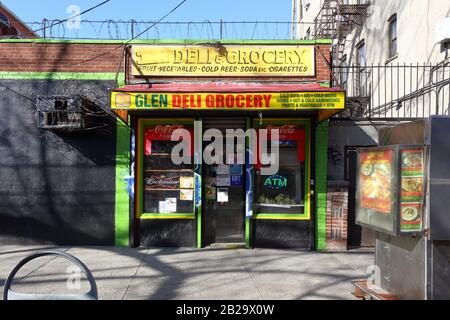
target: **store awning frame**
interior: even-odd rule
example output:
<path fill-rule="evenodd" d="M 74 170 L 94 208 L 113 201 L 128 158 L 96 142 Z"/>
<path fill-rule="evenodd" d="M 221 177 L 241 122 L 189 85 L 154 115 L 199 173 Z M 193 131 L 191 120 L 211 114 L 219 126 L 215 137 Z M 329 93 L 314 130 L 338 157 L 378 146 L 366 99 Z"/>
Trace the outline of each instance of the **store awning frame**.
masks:
<path fill-rule="evenodd" d="M 343 89 L 326 86 L 316 83 L 247 83 L 220 83 L 216 82 L 198 83 L 165 83 L 143 84 L 132 84 L 112 90 L 114 91 L 123 92 L 167 92 L 190 93 L 208 92 L 227 93 L 240 93 L 263 92 L 346 92 Z"/>
<path fill-rule="evenodd" d="M 186 109 L 208 110 L 203 104 L 207 104 L 208 97 L 212 101 L 215 95 L 223 100 L 225 96 L 231 100 L 233 96 L 237 98 L 240 109 L 250 111 L 260 108 L 264 110 L 299 110 L 318 111 L 318 120 L 322 121 L 345 109 L 345 90 L 322 85 L 318 83 L 250 83 L 246 82 L 240 83 L 208 82 L 186 83 L 178 82 L 138 84 L 131 84 L 111 90 L 111 109 L 128 124 L 128 112 L 150 110 L 158 108 L 167 107 L 167 96 L 174 100 L 169 103 L 170 108 L 181 110 Z M 314 93 L 338 93 L 337 103 L 333 102 L 329 103 L 325 102 L 315 102 L 326 100 L 327 95 L 319 96 Z M 153 99 L 157 94 L 165 96 L 166 100 L 159 101 Z M 274 97 L 273 102 L 263 101 L 269 95 Z M 281 93 L 289 93 L 288 103 Z M 239 110 L 236 102 L 232 102 L 235 110 Z M 139 104 L 133 101 L 143 97 Z M 232 110 L 228 107 L 218 106 L 226 110 Z M 303 107 L 298 107 L 299 103 L 303 103 Z M 123 96 L 127 101 L 123 104 Z M 185 104 L 181 106 L 181 98 Z M 245 99 L 251 100 L 249 104 Z M 119 97 L 122 99 L 119 104 Z M 326 106 L 323 108 L 317 106 Z"/>

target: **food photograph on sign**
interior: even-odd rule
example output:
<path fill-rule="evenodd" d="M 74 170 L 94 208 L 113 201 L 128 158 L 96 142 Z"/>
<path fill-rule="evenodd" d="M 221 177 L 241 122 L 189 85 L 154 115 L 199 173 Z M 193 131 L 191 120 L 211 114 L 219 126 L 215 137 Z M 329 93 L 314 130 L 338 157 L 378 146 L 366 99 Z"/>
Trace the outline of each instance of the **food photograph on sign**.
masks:
<path fill-rule="evenodd" d="M 421 217 L 422 207 L 421 203 L 401 203 L 401 213 L 400 232 L 408 232 L 421 231 L 422 227 L 422 221 Z"/>
<path fill-rule="evenodd" d="M 402 175 L 401 186 L 401 196 L 402 200 L 418 200 L 420 201 L 422 197 L 423 183 L 423 178 L 421 177 L 409 177 L 411 176 L 403 177 Z"/>
<path fill-rule="evenodd" d="M 394 148 L 386 148 L 361 149 L 358 154 L 357 178 L 356 223 L 376 230 L 388 233 L 393 235 L 397 233 L 398 209 L 398 186 L 396 182 L 398 177 L 397 162 L 397 150 Z"/>
<path fill-rule="evenodd" d="M 385 151 L 376 151 L 364 153 L 361 156 L 360 171 L 361 207 L 368 209 L 372 209 L 378 212 L 385 213 L 391 213 L 391 204 L 393 196 L 392 189 L 392 162 L 391 164 L 392 152 L 390 149 Z"/>
<path fill-rule="evenodd" d="M 423 149 L 406 149 L 401 151 L 401 189 L 400 198 L 401 202 L 400 209 L 400 232 L 418 232 L 422 230 L 422 205 L 424 189 L 424 166 L 423 162 L 424 158 Z"/>
<path fill-rule="evenodd" d="M 402 166 L 402 170 L 407 171 L 417 172 L 421 174 L 422 174 L 423 166 L 423 150 L 421 149 L 415 149 L 413 150 L 402 150 L 402 155 L 401 160 Z"/>

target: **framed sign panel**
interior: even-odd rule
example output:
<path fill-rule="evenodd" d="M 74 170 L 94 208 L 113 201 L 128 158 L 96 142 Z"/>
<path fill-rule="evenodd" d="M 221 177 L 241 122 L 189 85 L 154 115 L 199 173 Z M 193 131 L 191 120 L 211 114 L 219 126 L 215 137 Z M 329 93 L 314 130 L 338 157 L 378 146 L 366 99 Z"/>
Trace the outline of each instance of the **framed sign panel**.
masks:
<path fill-rule="evenodd" d="M 424 160 L 424 146 L 409 146 L 395 145 L 391 146 L 372 148 L 363 148 L 358 150 L 357 169 L 356 221 L 357 224 L 392 235 L 420 233 L 423 227 L 422 223 L 425 179 Z"/>

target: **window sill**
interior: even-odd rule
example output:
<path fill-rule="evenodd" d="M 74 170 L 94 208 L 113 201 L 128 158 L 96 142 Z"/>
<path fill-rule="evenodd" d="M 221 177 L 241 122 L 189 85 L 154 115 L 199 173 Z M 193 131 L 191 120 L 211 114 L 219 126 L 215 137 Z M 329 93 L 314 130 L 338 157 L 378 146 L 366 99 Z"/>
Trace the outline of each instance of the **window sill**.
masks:
<path fill-rule="evenodd" d="M 391 57 L 385 61 L 385 65 L 386 65 L 395 60 L 398 58 L 398 55 L 394 55 L 396 56 Z"/>
<path fill-rule="evenodd" d="M 310 216 L 304 213 L 293 213 L 289 214 L 275 213 L 257 213 L 259 214 L 255 214 L 252 218 L 254 219 L 261 220 L 310 220 Z"/>
<path fill-rule="evenodd" d="M 195 215 L 191 213 L 163 213 L 149 214 L 144 213 L 137 218 L 142 219 L 195 219 Z"/>

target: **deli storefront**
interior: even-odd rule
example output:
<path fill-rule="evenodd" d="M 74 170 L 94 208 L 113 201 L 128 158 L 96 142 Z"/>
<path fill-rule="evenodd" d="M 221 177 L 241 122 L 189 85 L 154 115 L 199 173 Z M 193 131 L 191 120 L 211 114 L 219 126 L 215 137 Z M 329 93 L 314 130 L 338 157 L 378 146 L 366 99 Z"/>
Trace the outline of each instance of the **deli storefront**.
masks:
<path fill-rule="evenodd" d="M 326 179 L 326 130 L 322 130 L 330 116 L 345 108 L 345 92 L 329 86 L 330 72 L 323 72 L 323 61 L 317 61 L 325 51 L 329 58 L 329 46 L 320 47 L 316 44 L 275 45 L 232 45 L 208 46 L 196 45 L 132 46 L 126 68 L 126 84 L 111 91 L 111 109 L 119 115 L 130 129 L 130 175 L 132 182 L 130 223 L 130 240 L 136 246 L 188 246 L 203 247 L 216 243 L 242 244 L 248 247 L 285 247 L 315 249 L 319 239 L 317 210 L 326 193 L 326 182 L 318 181 L 317 172 Z M 261 150 L 262 140 L 272 149 L 276 147 L 279 157 L 276 171 L 264 170 L 270 167 Z M 185 142 L 177 152 L 183 161 L 174 160 L 174 148 L 180 148 L 180 141 Z M 187 132 L 187 137 L 174 139 L 174 133 Z M 278 141 L 270 141 L 273 130 L 278 132 Z"/>

